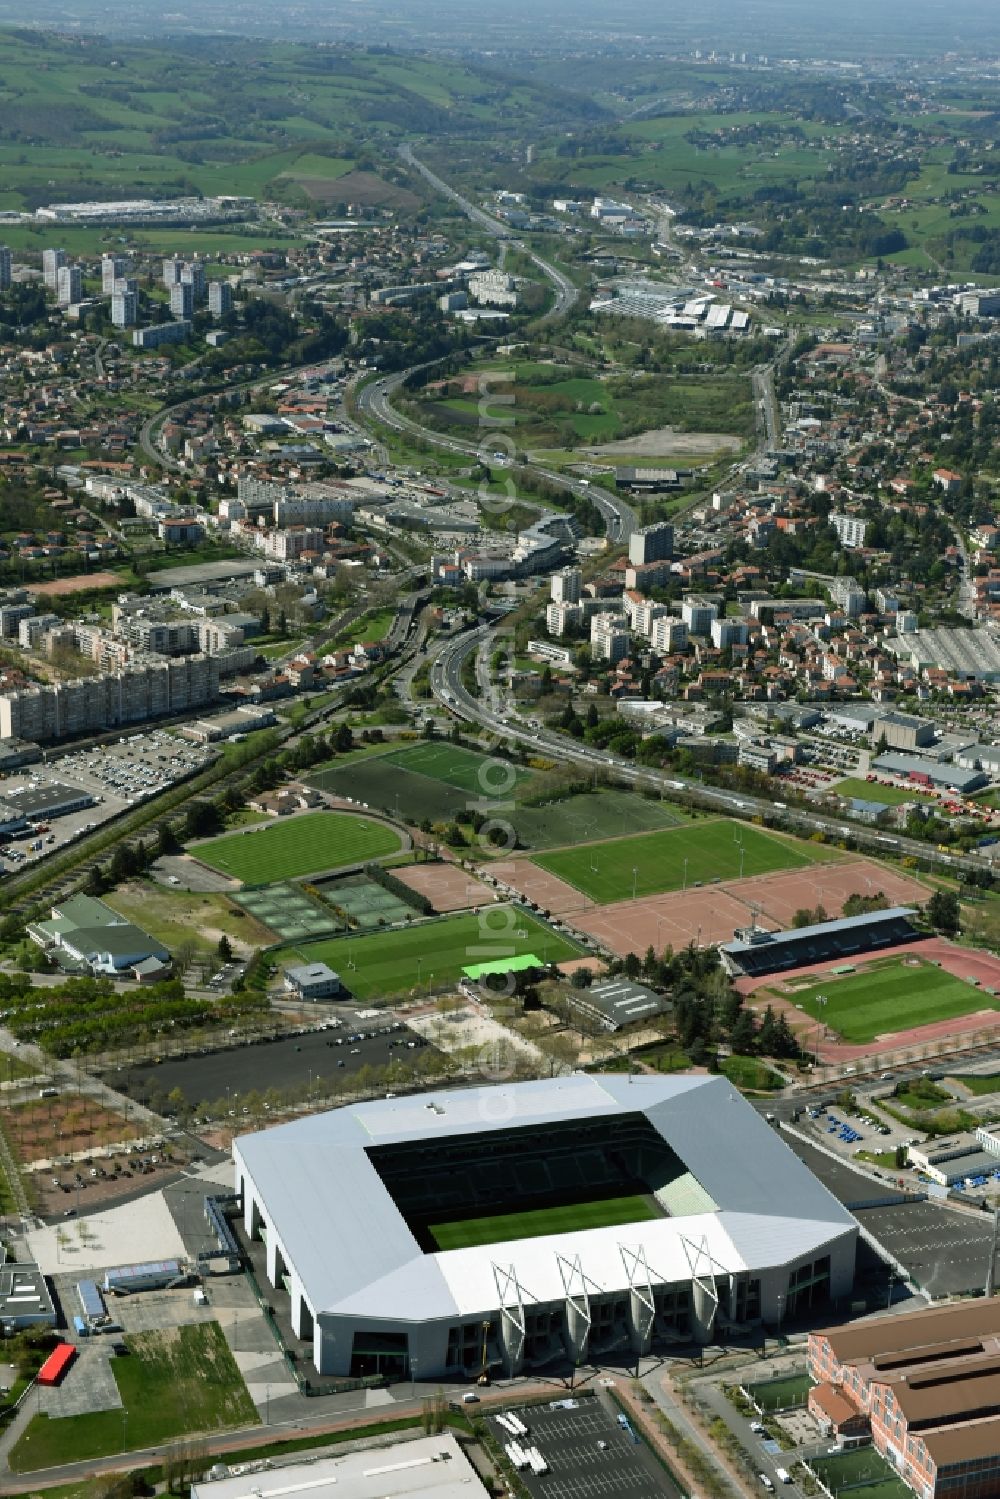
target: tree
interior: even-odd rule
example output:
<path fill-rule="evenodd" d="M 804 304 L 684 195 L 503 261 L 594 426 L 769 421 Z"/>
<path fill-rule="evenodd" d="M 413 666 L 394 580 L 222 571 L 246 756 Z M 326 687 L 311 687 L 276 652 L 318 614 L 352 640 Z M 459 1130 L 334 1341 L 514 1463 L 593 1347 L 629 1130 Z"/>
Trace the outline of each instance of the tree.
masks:
<path fill-rule="evenodd" d="M 756 1039 L 756 1024 L 754 1015 L 751 1010 L 742 1009 L 732 1029 L 730 1037 L 730 1043 L 734 1052 L 748 1055 L 753 1052 Z"/>
<path fill-rule="evenodd" d="M 956 935 L 960 926 L 961 912 L 958 896 L 952 891 L 935 891 L 926 904 L 925 912 L 928 919 L 935 929 L 948 935 Z"/>
<path fill-rule="evenodd" d="M 219 939 L 217 946 L 217 951 L 219 958 L 225 962 L 229 962 L 231 960 L 233 953 L 231 942 L 226 934 L 222 934 Z"/>

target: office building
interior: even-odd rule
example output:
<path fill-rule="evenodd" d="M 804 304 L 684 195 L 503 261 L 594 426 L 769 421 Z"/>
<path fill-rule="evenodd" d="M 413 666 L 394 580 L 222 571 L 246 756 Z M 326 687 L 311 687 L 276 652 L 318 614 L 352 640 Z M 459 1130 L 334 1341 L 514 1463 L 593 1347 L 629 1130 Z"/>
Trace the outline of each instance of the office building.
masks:
<path fill-rule="evenodd" d="M 67 259 L 65 250 L 60 249 L 45 249 L 42 253 L 42 259 L 43 279 L 45 287 L 54 292 L 58 290 L 58 271 L 66 265 Z"/>
<path fill-rule="evenodd" d="M 591 621 L 591 652 L 594 659 L 615 663 L 626 658 L 630 654 L 631 638 L 627 616 L 623 614 L 603 613 L 594 616 Z"/>
<path fill-rule="evenodd" d="M 220 318 L 231 312 L 233 307 L 233 291 L 228 282 L 220 280 L 214 280 L 209 283 L 208 290 L 208 303 L 209 311 L 213 317 Z"/>
<path fill-rule="evenodd" d="M 576 568 L 567 568 L 551 575 L 550 582 L 550 598 L 553 603 L 568 604 L 578 604 L 581 598 L 582 576 L 580 569 Z"/>
<path fill-rule="evenodd" d="M 138 293 L 134 290 L 120 290 L 113 293 L 111 299 L 111 321 L 114 326 L 123 328 L 134 327 L 138 319 Z"/>
<path fill-rule="evenodd" d="M 180 282 L 171 287 L 169 301 L 171 315 L 177 320 L 190 321 L 193 316 L 194 306 L 194 288 L 190 282 Z"/>
<path fill-rule="evenodd" d="M 605 1349 L 636 1356 L 683 1341 L 707 1342 L 752 1324 L 802 1316 L 851 1294 L 857 1223 L 724 1077 L 575 1076 L 355 1104 L 235 1139 L 233 1157 L 244 1232 L 264 1261 L 260 1269 L 322 1374 L 438 1379 L 484 1373 L 505 1378 L 558 1363 L 597 1360 Z M 550 1233 L 496 1243 L 474 1234 L 464 1249 L 438 1238 L 433 1226 L 549 1208 L 557 1192 L 563 1208 Z M 642 1190 L 643 1221 L 595 1227 L 594 1205 L 608 1196 Z M 569 1202 L 578 1207 L 578 1226 L 565 1229 Z"/>
<path fill-rule="evenodd" d="M 102 294 L 109 296 L 115 291 L 115 282 L 129 278 L 131 270 L 130 262 L 124 257 L 106 254 L 101 259 Z"/>
<path fill-rule="evenodd" d="M 814 1382 L 807 1405 L 828 1437 L 836 1436 L 839 1444 L 867 1439 L 920 1499 L 960 1496 L 964 1499 L 994 1499 L 1000 1490 L 1000 1299 L 990 1298 L 876 1318 L 812 1333 L 808 1343 L 809 1376 Z"/>
<path fill-rule="evenodd" d="M 78 304 L 82 299 L 82 272 L 80 267 L 74 264 L 60 266 L 57 273 L 57 301 L 60 306 L 66 307 Z"/>
<path fill-rule="evenodd" d="M 0 246 L 0 292 L 9 290 L 12 284 L 12 258 L 10 249 L 6 246 Z"/>
<path fill-rule="evenodd" d="M 629 537 L 629 562 L 635 566 L 670 560 L 673 554 L 674 534 L 672 524 L 661 522 L 633 532 Z"/>
<path fill-rule="evenodd" d="M 862 517 L 846 514 L 831 512 L 828 519 L 830 525 L 837 535 L 842 545 L 847 549 L 859 549 L 864 547 L 869 522 Z"/>
<path fill-rule="evenodd" d="M 132 340 L 135 347 L 146 349 L 154 349 L 162 345 L 183 342 L 192 333 L 192 324 L 186 320 L 179 320 L 172 323 L 160 324 L 134 330 Z"/>
<path fill-rule="evenodd" d="M 199 304 L 204 300 L 206 293 L 206 274 L 204 265 L 199 259 L 183 264 L 180 280 L 181 284 L 191 286 L 194 303 Z"/>
<path fill-rule="evenodd" d="M 694 595 L 687 595 L 682 601 L 681 616 L 688 629 L 689 635 L 709 637 L 713 620 L 718 617 L 718 605 L 714 600 Z"/>

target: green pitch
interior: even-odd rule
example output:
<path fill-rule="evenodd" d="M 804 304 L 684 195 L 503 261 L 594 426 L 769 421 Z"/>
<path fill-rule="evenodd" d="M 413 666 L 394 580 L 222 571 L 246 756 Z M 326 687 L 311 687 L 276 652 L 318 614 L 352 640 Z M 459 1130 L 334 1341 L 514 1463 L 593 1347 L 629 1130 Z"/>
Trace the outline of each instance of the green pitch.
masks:
<path fill-rule="evenodd" d="M 900 959 L 892 959 L 843 978 L 825 977 L 794 989 L 794 1003 L 848 1041 L 864 1043 L 879 1036 L 982 1010 L 1000 1008 L 996 998 L 930 963 L 906 964 Z M 825 996 L 825 1004 L 817 996 Z"/>
<path fill-rule="evenodd" d="M 409 927 L 358 937 L 353 935 L 298 947 L 294 961 L 325 962 L 341 975 L 345 986 L 358 998 L 398 994 L 419 987 L 435 988 L 458 980 L 468 965 L 534 953 L 543 962 L 561 962 L 580 955 L 581 948 L 519 910 L 504 906 L 488 906 L 477 914 L 465 914 L 417 923 Z"/>
<path fill-rule="evenodd" d="M 407 748 L 391 751 L 383 759 L 409 772 L 415 772 L 476 796 L 491 799 L 506 799 L 518 784 L 530 778 L 530 773 L 519 769 L 502 757 L 490 757 L 451 744 L 434 741 L 425 741 Z"/>
<path fill-rule="evenodd" d="M 614 1198 L 531 1210 L 488 1217 L 479 1217 L 428 1225 L 428 1231 L 438 1249 L 443 1251 L 553 1234 L 562 1234 L 633 1222 L 645 1221 L 663 1216 L 645 1195 L 630 1195 Z"/>
<path fill-rule="evenodd" d="M 352 814 L 325 811 L 290 817 L 283 821 L 256 826 L 244 832 L 221 837 L 196 847 L 194 854 L 199 861 L 247 884 L 261 884 L 293 878 L 315 872 L 363 862 L 397 852 L 402 846 L 399 836 L 383 823 Z"/>
<path fill-rule="evenodd" d="M 638 897 L 684 888 L 685 878 L 688 890 L 694 885 L 757 876 L 782 870 L 806 867 L 815 861 L 803 845 L 781 839 L 742 823 L 720 819 L 704 821 L 654 833 L 538 854 L 533 861 L 600 904 L 630 899 L 634 891 Z"/>

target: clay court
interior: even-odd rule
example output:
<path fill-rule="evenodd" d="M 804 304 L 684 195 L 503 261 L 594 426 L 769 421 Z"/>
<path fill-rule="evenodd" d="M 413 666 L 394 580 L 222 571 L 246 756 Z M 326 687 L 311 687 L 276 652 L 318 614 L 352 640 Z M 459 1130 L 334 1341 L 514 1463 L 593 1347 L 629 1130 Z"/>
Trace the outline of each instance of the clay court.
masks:
<path fill-rule="evenodd" d="M 526 899 L 557 916 L 593 909 L 602 909 L 581 892 L 561 879 L 526 859 L 514 859 L 487 867 L 489 875 L 508 885 Z"/>
<path fill-rule="evenodd" d="M 496 899 L 495 894 L 466 871 L 454 864 L 440 863 L 409 866 L 393 869 L 394 876 L 430 901 L 435 911 L 443 913 L 480 906 Z"/>
<path fill-rule="evenodd" d="M 788 928 L 797 909 L 823 905 L 831 919 L 840 915 L 845 900 L 852 894 L 872 895 L 881 891 L 893 905 L 923 902 L 928 892 L 916 881 L 864 858 L 852 858 L 684 891 L 677 891 L 598 906 L 568 884 L 525 859 L 514 859 L 490 871 L 529 899 L 555 915 L 570 918 L 571 924 L 622 957 L 631 951 L 642 955 L 651 944 L 658 952 L 668 945 L 675 949 L 693 942 L 708 945 L 730 941 L 737 929 L 749 925 L 755 911 L 758 925 L 773 930 Z"/>

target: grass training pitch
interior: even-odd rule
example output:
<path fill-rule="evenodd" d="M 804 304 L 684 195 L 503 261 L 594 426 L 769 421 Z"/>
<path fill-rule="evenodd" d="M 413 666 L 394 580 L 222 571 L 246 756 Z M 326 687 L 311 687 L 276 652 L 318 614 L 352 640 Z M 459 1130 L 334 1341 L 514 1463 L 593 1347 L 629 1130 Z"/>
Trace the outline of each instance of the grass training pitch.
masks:
<path fill-rule="evenodd" d="M 445 1251 L 519 1239 L 581 1231 L 620 1224 L 644 1221 L 663 1216 L 646 1195 L 636 1194 L 587 1202 L 541 1208 L 492 1216 L 456 1220 L 428 1225 L 428 1233 L 440 1251 Z"/>
<path fill-rule="evenodd" d="M 208 866 L 248 884 L 264 884 L 363 862 L 399 851 L 402 845 L 397 833 L 382 823 L 353 814 L 324 811 L 294 816 L 285 821 L 258 826 L 202 844 L 194 850 L 195 857 Z"/>
<path fill-rule="evenodd" d="M 417 773 L 482 798 L 505 798 L 512 794 L 515 787 L 530 778 L 531 773 L 520 769 L 502 757 L 491 757 L 451 744 L 436 742 L 424 742 L 406 748 L 390 751 L 383 759 L 410 773 Z"/>
<path fill-rule="evenodd" d="M 927 961 L 891 959 L 843 977 L 825 976 L 793 989 L 794 1002 L 845 1040 L 857 1043 L 869 1042 L 877 1037 L 982 1010 L 1000 1008 L 995 997 Z"/>
<path fill-rule="evenodd" d="M 879 802 L 891 807 L 921 800 L 915 791 L 875 781 L 870 782 L 856 777 L 849 777 L 837 783 L 832 789 L 837 796 Z"/>
<path fill-rule="evenodd" d="M 732 820 L 707 820 L 673 829 L 581 847 L 558 849 L 535 856 L 534 862 L 600 904 L 660 893 L 714 882 L 762 875 L 786 869 L 803 868 L 815 861 L 804 847 Z"/>
<path fill-rule="evenodd" d="M 294 962 L 326 962 L 339 973 L 346 988 L 358 998 L 397 994 L 422 986 L 434 989 L 458 980 L 467 964 L 534 953 L 544 962 L 561 962 L 579 956 L 581 948 L 518 909 L 500 905 L 488 907 L 478 914 L 465 914 L 417 923 L 410 927 L 358 937 L 350 936 L 302 946 L 295 951 Z"/>

